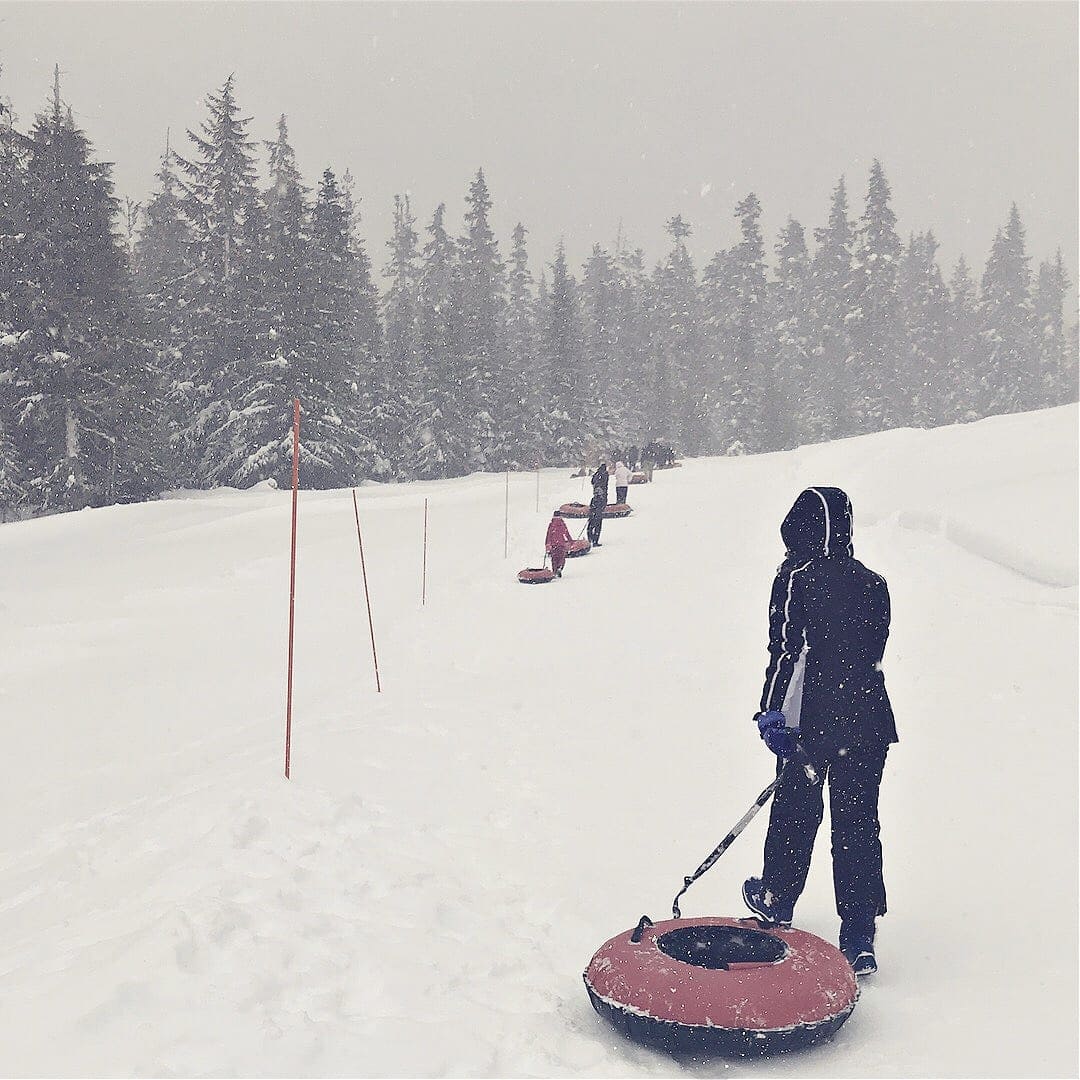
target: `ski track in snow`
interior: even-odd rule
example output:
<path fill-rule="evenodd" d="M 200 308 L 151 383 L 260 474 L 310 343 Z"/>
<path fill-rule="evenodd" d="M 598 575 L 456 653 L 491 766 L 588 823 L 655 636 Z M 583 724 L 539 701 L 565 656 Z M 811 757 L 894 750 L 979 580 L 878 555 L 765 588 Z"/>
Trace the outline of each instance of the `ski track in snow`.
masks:
<path fill-rule="evenodd" d="M 631 491 L 632 518 L 605 522 L 601 551 L 568 563 L 563 581 L 522 589 L 513 575 L 539 558 L 550 508 L 581 495 L 568 470 L 544 470 L 539 514 L 534 473 L 511 476 L 510 558 L 503 559 L 503 477 L 358 489 L 384 693 L 375 695 L 350 493 L 301 494 L 292 782 L 281 778 L 289 494 L 275 491 L 180 493 L 156 503 L 59 516 L 0 528 L 0 586 L 7 632 L 0 681 L 7 747 L 0 861 L 3 1075 L 1021 1076 L 1076 1071 L 1076 407 L 928 432 L 898 431 L 756 458 L 692 460 Z M 888 578 L 895 612 L 885 667 L 903 741 L 891 751 L 881 800 L 890 913 L 880 924 L 878 973 L 832 1044 L 766 1063 L 676 1061 L 625 1042 L 591 1011 L 580 976 L 593 950 L 644 912 L 664 918 L 677 888 L 764 786 L 772 767 L 751 723 L 764 668 L 769 583 L 781 555 L 777 526 L 800 488 L 817 482 L 844 486 L 854 501 L 856 554 Z M 759 869 L 765 813 L 683 901 L 685 914 L 740 914 L 738 884 Z M 835 941 L 826 819 L 796 923 Z M 419 604 L 423 498 L 429 498 L 428 604 Z M 1030 888 L 1056 898 L 1051 951 L 1045 919 L 1030 916 Z"/>

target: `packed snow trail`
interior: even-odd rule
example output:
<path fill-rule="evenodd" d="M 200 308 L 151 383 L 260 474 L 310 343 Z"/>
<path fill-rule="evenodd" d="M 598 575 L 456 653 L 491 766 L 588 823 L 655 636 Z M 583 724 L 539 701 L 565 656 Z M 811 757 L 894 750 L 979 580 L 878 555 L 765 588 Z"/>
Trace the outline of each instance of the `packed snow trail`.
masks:
<path fill-rule="evenodd" d="M 350 492 L 301 494 L 292 782 L 282 779 L 290 495 L 268 490 L 202 493 L 0 527 L 0 602 L 7 635 L 0 655 L 4 737 L 0 1067 L 4 1075 L 513 1075 L 1036 1076 L 1076 1072 L 1077 408 L 1071 407 L 928 432 L 897 431 L 765 457 L 694 460 L 631 489 L 632 518 L 604 522 L 603 545 L 545 589 L 521 588 L 515 572 L 539 558 L 551 509 L 582 494 L 566 470 L 545 470 L 537 513 L 534 473 L 511 477 L 510 557 L 503 559 L 503 476 L 359 489 L 359 499 L 384 693 L 376 695 Z M 843 486 L 854 502 L 856 554 L 888 578 L 894 606 L 886 673 L 902 742 L 891 751 L 881 797 L 890 914 L 879 924 L 880 971 L 831 1045 L 770 1063 L 677 1063 L 624 1041 L 592 1013 L 580 977 L 593 950 L 644 912 L 663 918 L 681 881 L 770 778 L 773 762 L 751 723 L 764 670 L 769 582 L 781 557 L 778 524 L 797 492 L 812 482 Z M 684 914 L 741 914 L 739 884 L 759 869 L 764 813 L 685 899 Z M 796 925 L 835 941 L 826 821 Z M 419 604 L 423 498 L 430 499 L 427 605 Z"/>

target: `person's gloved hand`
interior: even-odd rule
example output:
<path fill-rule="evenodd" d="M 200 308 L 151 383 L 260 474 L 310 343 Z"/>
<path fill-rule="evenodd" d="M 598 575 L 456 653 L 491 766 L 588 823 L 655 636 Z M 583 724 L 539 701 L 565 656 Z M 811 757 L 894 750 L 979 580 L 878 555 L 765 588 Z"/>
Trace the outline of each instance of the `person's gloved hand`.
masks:
<path fill-rule="evenodd" d="M 756 718 L 761 736 L 769 750 L 781 758 L 789 758 L 794 755 L 798 746 L 799 729 L 795 727 L 787 727 L 785 718 L 781 711 L 772 710 L 758 714 Z"/>

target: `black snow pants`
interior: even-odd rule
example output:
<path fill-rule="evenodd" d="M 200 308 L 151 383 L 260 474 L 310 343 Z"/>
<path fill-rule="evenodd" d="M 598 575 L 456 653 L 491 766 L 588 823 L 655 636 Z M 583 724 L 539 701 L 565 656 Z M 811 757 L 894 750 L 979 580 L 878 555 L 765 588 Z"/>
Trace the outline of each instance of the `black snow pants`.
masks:
<path fill-rule="evenodd" d="M 829 789 L 834 887 L 837 911 L 842 920 L 883 915 L 886 911 L 878 814 L 878 796 L 888 747 L 850 747 L 817 764 L 820 783 L 812 783 L 796 763 L 788 769 L 774 796 L 765 845 L 763 880 L 767 888 L 786 904 L 794 905 L 804 889 L 816 835 L 823 816 L 823 788 L 827 778 Z"/>
<path fill-rule="evenodd" d="M 590 512 L 587 529 L 587 538 L 591 544 L 596 544 L 600 539 L 601 531 L 603 520 L 603 505 L 596 509 L 590 507 Z"/>

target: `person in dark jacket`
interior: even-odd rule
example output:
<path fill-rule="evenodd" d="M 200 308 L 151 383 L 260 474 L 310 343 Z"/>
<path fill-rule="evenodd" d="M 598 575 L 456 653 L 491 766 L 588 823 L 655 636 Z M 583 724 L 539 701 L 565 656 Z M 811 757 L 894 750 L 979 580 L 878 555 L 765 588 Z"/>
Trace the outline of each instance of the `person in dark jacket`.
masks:
<path fill-rule="evenodd" d="M 886 581 L 853 557 L 851 503 L 844 491 L 833 487 L 812 487 L 801 492 L 780 528 L 788 552 L 773 583 L 770 607 L 769 663 L 756 720 L 765 743 L 782 759 L 798 759 L 784 771 L 772 803 L 761 878 L 750 878 L 743 887 L 744 901 L 761 920 L 788 925 L 805 884 L 816 834 L 823 815 L 823 786 L 829 784 L 835 900 L 841 922 L 840 947 L 858 975 L 876 971 L 874 944 L 876 918 L 886 913 L 877 797 L 889 745 L 899 741 L 881 667 L 890 624 L 890 601 Z M 808 758 L 812 769 L 799 767 Z"/>
<path fill-rule="evenodd" d="M 593 547 L 601 546 L 600 539 L 604 510 L 608 503 L 608 488 L 610 477 L 607 463 L 602 460 L 598 468 L 592 477 L 593 495 L 589 504 L 589 513 L 587 529 L 587 537 Z"/>

